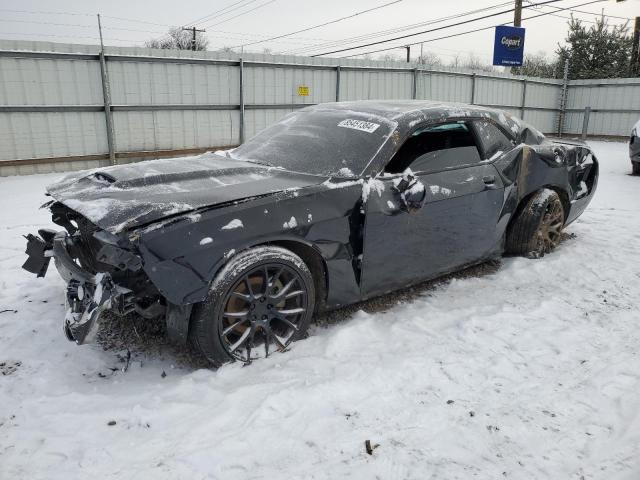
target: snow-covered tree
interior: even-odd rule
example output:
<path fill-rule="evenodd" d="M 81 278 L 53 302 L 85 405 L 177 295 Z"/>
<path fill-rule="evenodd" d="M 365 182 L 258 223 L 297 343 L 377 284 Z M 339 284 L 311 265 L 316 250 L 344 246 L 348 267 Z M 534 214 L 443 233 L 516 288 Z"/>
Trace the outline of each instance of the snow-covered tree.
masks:
<path fill-rule="evenodd" d="M 193 36 L 192 31 L 179 28 L 171 28 L 164 37 L 157 39 L 153 39 L 145 42 L 145 47 L 150 48 L 163 49 L 192 50 L 192 40 Z M 209 43 L 207 36 L 206 38 L 202 32 L 196 32 L 196 50 L 201 51 L 206 51 Z"/>
<path fill-rule="evenodd" d="M 566 45 L 559 45 L 556 51 L 559 65 L 564 65 L 565 60 L 569 58 L 569 79 L 607 78 L 624 77 L 629 76 L 630 60 L 633 40 L 629 34 L 628 25 L 614 26 L 608 25 L 606 20 L 603 16 L 588 28 L 580 20 L 573 18 L 568 22 L 569 30 L 566 40 Z"/>

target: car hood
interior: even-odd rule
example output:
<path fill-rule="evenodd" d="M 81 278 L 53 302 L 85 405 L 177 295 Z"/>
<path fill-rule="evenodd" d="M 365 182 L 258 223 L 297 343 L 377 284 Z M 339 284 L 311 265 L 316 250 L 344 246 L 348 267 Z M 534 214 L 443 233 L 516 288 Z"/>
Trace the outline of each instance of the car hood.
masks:
<path fill-rule="evenodd" d="M 47 188 L 47 193 L 56 200 L 81 214 L 102 229 L 115 233 L 134 227 L 150 223 L 169 216 L 226 203 L 288 190 L 294 190 L 323 182 L 327 178 L 287 171 L 250 162 L 240 161 L 209 153 L 198 157 L 183 159 L 156 160 L 80 172 L 69 175 Z"/>

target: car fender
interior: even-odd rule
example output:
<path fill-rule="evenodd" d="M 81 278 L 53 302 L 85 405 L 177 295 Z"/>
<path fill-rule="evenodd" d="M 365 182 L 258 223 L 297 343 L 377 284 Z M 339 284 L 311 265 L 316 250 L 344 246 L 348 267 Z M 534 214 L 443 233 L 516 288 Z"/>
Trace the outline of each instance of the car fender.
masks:
<path fill-rule="evenodd" d="M 305 191 L 282 192 L 274 196 L 258 198 L 251 201 L 186 215 L 181 218 L 156 223 L 135 231 L 130 235 L 143 259 L 143 267 L 149 279 L 166 299 L 178 306 L 202 301 L 206 298 L 210 284 L 222 267 L 239 251 L 265 244 L 295 242 L 310 248 L 320 256 L 326 266 L 328 279 L 327 304 L 340 304 L 358 300 L 359 288 L 353 266 L 356 249 L 351 218 L 362 188 L 357 184 L 354 188 L 344 188 L 330 191 L 326 188 L 311 188 Z"/>

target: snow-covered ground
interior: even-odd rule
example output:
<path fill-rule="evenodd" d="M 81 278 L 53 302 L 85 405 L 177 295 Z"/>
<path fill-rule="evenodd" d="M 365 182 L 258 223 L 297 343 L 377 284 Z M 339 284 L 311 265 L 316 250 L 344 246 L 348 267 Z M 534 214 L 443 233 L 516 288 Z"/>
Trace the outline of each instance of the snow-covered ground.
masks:
<path fill-rule="evenodd" d="M 132 364 L 126 372 L 109 370 L 120 365 L 114 353 L 95 346 L 78 347 L 64 339 L 61 331 L 63 284 L 53 269 L 45 279 L 36 279 L 20 269 L 24 247 L 22 235 L 49 224 L 48 213 L 39 209 L 44 185 L 57 176 L 0 178 L 0 479 L 60 479 L 81 478 L 154 479 L 341 478 L 426 479 L 599 479 L 638 480 L 640 469 L 640 178 L 630 177 L 626 144 L 593 142 L 602 167 L 597 195 L 585 214 L 567 230 L 576 235 L 540 261 L 509 257 L 493 274 L 452 280 L 379 314 L 358 313 L 328 328 L 316 328 L 308 339 L 296 343 L 290 351 L 244 367 L 235 363 L 217 370 L 173 368 L 171 357 L 161 356 Z M 366 439 L 379 445 L 370 457 L 363 446 Z"/>

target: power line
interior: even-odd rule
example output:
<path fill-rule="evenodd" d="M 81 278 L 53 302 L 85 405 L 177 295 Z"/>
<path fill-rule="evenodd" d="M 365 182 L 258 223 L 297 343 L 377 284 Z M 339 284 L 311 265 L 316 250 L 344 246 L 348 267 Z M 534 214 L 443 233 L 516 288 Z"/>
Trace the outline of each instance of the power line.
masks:
<path fill-rule="evenodd" d="M 393 1 L 374 7 L 354 13 L 350 15 L 339 18 L 305 28 L 289 33 L 276 36 L 263 40 L 230 47 L 233 48 L 244 47 L 279 39 L 300 33 L 312 30 L 353 18 L 360 15 L 384 8 L 388 6 L 402 2 L 404 0 L 393 0 Z"/>
<path fill-rule="evenodd" d="M 70 35 L 54 34 L 34 33 L 12 32 L 0 32 L 0 35 L 10 35 L 32 37 L 46 37 L 67 38 L 65 39 L 74 38 L 81 38 L 88 39 L 99 40 L 99 37 L 86 35 Z M 126 42 L 130 43 L 135 41 L 129 39 L 125 39 L 110 37 L 104 37 L 105 39 Z"/>
<path fill-rule="evenodd" d="M 511 5 L 512 1 L 506 2 L 478 9 L 468 11 L 419 23 L 405 25 L 384 30 L 353 37 L 345 38 L 321 44 L 316 44 L 315 48 L 311 47 L 293 50 L 284 53 L 293 52 L 297 54 L 320 48 L 330 48 L 337 45 L 342 45 L 359 41 L 382 37 L 386 35 L 410 30 L 430 25 L 439 23 L 453 19 L 487 11 L 507 5 Z"/>
<path fill-rule="evenodd" d="M 92 14 L 80 13 L 56 11 L 42 11 L 26 10 L 4 9 L 0 9 L 0 11 L 15 13 L 38 14 L 57 15 L 85 16 L 94 17 L 94 15 Z"/>
<path fill-rule="evenodd" d="M 577 13 L 586 14 L 597 16 L 602 16 L 610 18 L 625 20 L 630 21 L 634 20 L 633 18 L 601 14 L 603 13 L 591 12 L 570 8 L 569 11 Z M 562 7 L 557 7 L 552 5 L 544 6 L 546 8 L 553 8 L 558 10 Z M 531 0 L 525 0 L 535 8 L 537 5 Z"/>
<path fill-rule="evenodd" d="M 399 40 L 415 36 L 458 26 L 501 15 L 507 13 L 515 12 L 515 8 L 509 9 L 475 18 L 475 19 L 466 20 L 433 29 L 401 36 L 390 39 L 382 40 L 354 47 L 345 48 L 319 54 L 310 55 L 313 57 L 327 55 L 346 51 L 380 44 L 392 41 Z M 555 3 L 563 0 L 547 0 L 535 5 L 541 5 L 549 3 Z M 522 8 L 530 8 L 533 6 L 529 5 Z M 599 0 L 604 1 L 606 0 Z"/>
<path fill-rule="evenodd" d="M 158 26 L 169 27 L 173 28 L 178 26 L 177 25 L 173 25 L 153 22 L 143 20 L 121 17 L 105 15 L 101 15 L 103 19 L 104 18 L 107 18 L 136 23 L 146 24 L 151 25 Z"/>
<path fill-rule="evenodd" d="M 270 0 L 268 1 L 248 10 L 234 16 L 226 19 L 219 22 L 207 25 L 203 28 L 209 28 L 229 21 L 236 18 L 247 14 L 258 9 L 275 2 L 277 0 Z"/>
<path fill-rule="evenodd" d="M 570 20 L 574 19 L 573 14 L 572 16 L 560 15 L 556 13 L 548 12 L 548 15 L 558 18 L 567 19 L 565 20 Z M 597 25 L 598 23 L 599 22 L 585 19 L 578 18 L 577 20 L 581 22 Z M 616 28 L 617 27 L 621 27 L 624 25 L 622 24 L 607 24 L 606 27 Z"/>
<path fill-rule="evenodd" d="M 195 25 L 211 18 L 217 15 L 222 16 L 234 10 L 236 10 L 232 7 L 245 2 L 249 2 L 239 6 L 236 9 L 238 9 L 255 2 L 256 0 L 240 0 L 225 7 L 217 10 L 195 20 L 185 23 L 187 24 L 191 24 Z M 229 10 L 226 13 L 225 10 Z M 219 13 L 223 11 L 224 13 Z"/>
<path fill-rule="evenodd" d="M 396 46 L 377 50 L 344 56 L 338 58 L 348 58 L 358 56 L 365 55 L 387 51 L 403 47 L 409 45 L 417 45 L 423 43 L 428 43 L 465 35 L 481 31 L 492 29 L 498 26 L 510 25 L 513 21 L 500 24 L 483 27 L 467 31 L 444 36 L 415 42 L 408 44 L 404 43 Z M 591 1 L 569 7 L 564 8 L 560 11 L 565 11 L 573 8 L 592 4 L 602 2 L 608 0 L 593 0 Z M 529 20 L 549 15 L 552 14 L 549 12 L 543 13 L 525 18 L 523 20 Z"/>
<path fill-rule="evenodd" d="M 195 21 L 191 22 L 187 22 L 187 24 L 193 24 L 193 25 L 201 23 L 203 19 L 209 19 L 217 13 L 227 10 L 227 11 L 218 15 L 218 17 L 221 17 L 247 6 L 252 3 L 254 3 L 258 0 L 240 0 L 240 1 L 233 3 L 222 9 L 216 11 L 203 17 L 201 17 Z M 276 1 L 277 0 L 270 0 L 255 7 L 216 23 L 210 24 L 203 27 L 205 29 L 221 24 L 251 12 Z M 156 39 L 152 39 L 159 41 L 168 36 L 166 34 Z M 237 4 L 243 3 L 241 6 Z M 230 8 L 237 5 L 235 8 Z"/>

